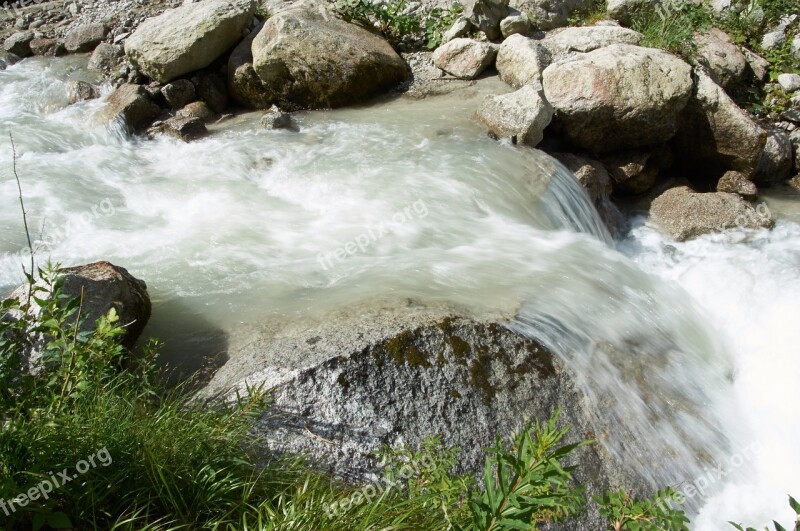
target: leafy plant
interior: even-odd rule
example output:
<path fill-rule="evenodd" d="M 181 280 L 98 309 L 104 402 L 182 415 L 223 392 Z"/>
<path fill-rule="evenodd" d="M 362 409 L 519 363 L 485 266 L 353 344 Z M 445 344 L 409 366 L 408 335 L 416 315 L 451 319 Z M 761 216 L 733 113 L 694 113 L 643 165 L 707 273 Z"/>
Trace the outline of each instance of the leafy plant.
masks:
<path fill-rule="evenodd" d="M 607 493 L 595 500 L 600 506 L 600 514 L 609 522 L 611 530 L 616 531 L 626 530 L 635 531 L 657 530 L 666 531 L 684 531 L 689 529 L 686 525 L 689 521 L 682 509 L 673 508 L 672 503 L 680 505 L 681 496 L 669 487 L 656 493 L 652 498 L 637 500 L 631 493 L 623 490 Z"/>
<path fill-rule="evenodd" d="M 712 26 L 712 18 L 710 12 L 704 6 L 691 3 L 685 3 L 669 2 L 665 7 L 657 9 L 649 5 L 640 9 L 633 17 L 631 28 L 643 34 L 643 45 L 666 50 L 687 58 L 692 56 L 696 47 L 694 40 L 695 33 L 704 31 Z"/>
<path fill-rule="evenodd" d="M 499 438 L 486 461 L 483 478 L 484 492 L 470 500 L 473 528 L 487 531 L 501 529 L 535 529 L 537 523 L 549 521 L 561 521 L 580 512 L 584 507 L 583 489 L 572 485 L 572 473 L 575 467 L 565 467 L 562 462 L 572 451 L 588 443 L 588 441 L 558 446 L 570 428 L 557 428 L 558 412 L 546 424 L 536 422 L 534 430 L 530 424 L 513 438 L 511 448 L 507 448 Z"/>
<path fill-rule="evenodd" d="M 790 507 L 794 510 L 796 517 L 792 531 L 800 531 L 800 504 L 790 495 L 789 500 Z M 729 522 L 733 527 L 740 531 L 759 531 L 754 528 L 750 527 L 745 528 L 740 524 Z M 774 529 L 776 531 L 786 531 L 788 530 L 776 521 L 773 521 Z M 769 529 L 765 527 L 765 531 L 769 531 Z"/>

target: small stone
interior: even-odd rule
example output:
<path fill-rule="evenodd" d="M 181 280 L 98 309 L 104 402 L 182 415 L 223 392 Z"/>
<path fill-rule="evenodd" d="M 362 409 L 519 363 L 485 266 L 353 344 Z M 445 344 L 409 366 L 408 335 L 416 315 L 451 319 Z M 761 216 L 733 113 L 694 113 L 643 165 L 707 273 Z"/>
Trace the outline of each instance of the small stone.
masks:
<path fill-rule="evenodd" d="M 791 47 L 791 52 L 794 58 L 798 60 L 800 60 L 800 35 L 796 35 L 793 39 Z"/>
<path fill-rule="evenodd" d="M 216 116 L 214 112 L 210 109 L 206 103 L 201 101 L 196 101 L 187 105 L 175 113 L 177 117 L 190 118 L 200 118 L 204 123 L 208 123 L 214 120 Z"/>
<path fill-rule="evenodd" d="M 781 46 L 785 41 L 786 37 L 784 31 L 774 31 L 766 33 L 762 38 L 761 47 L 765 50 L 769 50 L 777 48 Z"/>
<path fill-rule="evenodd" d="M 504 38 L 506 38 L 514 34 L 524 34 L 528 32 L 530 28 L 530 22 L 527 14 L 517 12 L 501 20 L 500 27 L 501 32 Z"/>
<path fill-rule="evenodd" d="M 291 115 L 280 110 L 277 106 L 273 105 L 262 117 L 260 123 L 263 128 L 270 129 L 297 129 L 296 125 L 293 122 Z"/>
<path fill-rule="evenodd" d="M 159 133 L 167 135 L 188 142 L 205 136 L 208 132 L 202 119 L 194 117 L 180 117 L 176 116 L 168 119 L 155 125 L 148 130 L 148 134 L 152 136 Z"/>
<path fill-rule="evenodd" d="M 437 48 L 432 55 L 433 62 L 440 69 L 460 79 L 474 79 L 494 62 L 497 52 L 495 46 L 489 43 L 465 38 L 457 38 Z"/>
<path fill-rule="evenodd" d="M 67 50 L 71 53 L 83 53 L 93 51 L 98 44 L 103 41 L 108 31 L 105 25 L 97 23 L 90 24 L 79 26 L 71 31 L 66 35 L 64 44 Z"/>
<path fill-rule="evenodd" d="M 124 54 L 122 47 L 116 45 L 105 43 L 100 43 L 95 49 L 91 56 L 87 67 L 92 70 L 107 72 L 114 70 L 120 63 Z"/>
<path fill-rule="evenodd" d="M 777 80 L 783 91 L 789 93 L 794 92 L 800 89 L 800 74 L 791 74 L 785 73 L 778 76 Z"/>
<path fill-rule="evenodd" d="M 442 35 L 442 44 L 446 43 L 456 38 L 463 37 L 467 35 L 472 27 L 470 22 L 464 17 L 460 16 L 448 30 Z"/>
<path fill-rule="evenodd" d="M 67 83 L 67 88 L 70 104 L 73 104 L 84 101 L 97 98 L 98 96 L 98 92 L 94 86 L 84 81 L 71 81 Z"/>
<path fill-rule="evenodd" d="M 172 109 L 179 109 L 195 100 L 195 88 L 193 83 L 186 79 L 178 79 L 162 87 L 160 91 L 164 98 Z"/>
<path fill-rule="evenodd" d="M 757 187 L 754 183 L 746 178 L 742 173 L 735 171 L 727 171 L 719 180 L 715 189 L 719 192 L 725 192 L 739 195 L 748 200 L 756 200 L 758 191 Z"/>

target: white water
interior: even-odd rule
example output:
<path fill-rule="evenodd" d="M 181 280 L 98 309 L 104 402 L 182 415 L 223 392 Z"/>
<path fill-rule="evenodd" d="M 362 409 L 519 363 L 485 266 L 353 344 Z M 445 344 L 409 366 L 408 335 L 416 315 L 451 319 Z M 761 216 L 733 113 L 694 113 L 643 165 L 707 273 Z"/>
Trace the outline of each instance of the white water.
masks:
<path fill-rule="evenodd" d="M 258 130 L 257 115 L 242 116 L 216 127 L 209 138 L 189 144 L 166 139 L 139 141 L 127 139 L 103 120 L 101 101 L 67 107 L 63 79 L 84 75 L 79 61 L 27 60 L 0 73 L 0 168 L 10 168 L 10 146 L 4 131 L 13 130 L 17 144 L 19 171 L 32 226 L 43 231 L 39 262 L 51 256 L 68 265 L 106 258 L 146 280 L 155 306 L 148 332 L 166 339 L 170 358 L 192 368 L 200 357 L 225 348 L 226 337 L 242 323 L 256 323 L 277 315 L 300 317 L 355 301 L 388 295 L 454 302 L 477 310 L 522 307 L 516 326 L 547 341 L 582 377 L 587 390 L 608 409 L 602 420 L 616 429 L 597 437 L 626 461 L 641 465 L 658 485 L 695 481 L 708 463 L 725 466 L 758 439 L 766 451 L 736 467 L 690 502 L 699 513 L 694 529 L 727 529 L 726 519 L 762 524 L 779 515 L 788 523 L 786 493 L 800 494 L 798 386 L 800 367 L 791 339 L 800 306 L 800 227 L 790 222 L 758 235 L 746 246 L 712 238 L 672 245 L 647 227 L 637 228 L 621 246 L 624 255 L 609 247 L 585 196 L 544 157 L 491 141 L 471 118 L 484 90 L 504 90 L 500 83 L 422 102 L 401 99 L 367 108 L 299 114 L 300 133 Z M 0 182 L 0 285 L 9 288 L 20 282 L 19 252 L 24 246 L 15 182 L 5 169 Z"/>

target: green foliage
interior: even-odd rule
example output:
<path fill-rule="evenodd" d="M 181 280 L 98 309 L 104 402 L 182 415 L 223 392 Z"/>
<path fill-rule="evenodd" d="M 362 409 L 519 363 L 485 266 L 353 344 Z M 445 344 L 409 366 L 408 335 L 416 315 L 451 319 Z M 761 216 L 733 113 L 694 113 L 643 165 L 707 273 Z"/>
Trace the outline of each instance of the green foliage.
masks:
<path fill-rule="evenodd" d="M 611 530 L 616 531 L 624 530 L 637 531 L 659 530 L 664 531 L 683 531 L 688 530 L 687 524 L 689 520 L 683 511 L 672 507 L 672 504 L 680 505 L 682 499 L 680 495 L 670 488 L 658 492 L 651 498 L 639 500 L 633 497 L 632 493 L 623 490 L 607 493 L 595 500 L 600 506 L 600 514 L 609 522 Z"/>
<path fill-rule="evenodd" d="M 558 412 L 545 424 L 536 423 L 534 432 L 530 424 L 513 438 L 510 450 L 498 439 L 486 461 L 483 479 L 485 492 L 470 501 L 473 528 L 487 531 L 505 529 L 535 529 L 538 522 L 561 521 L 580 512 L 585 502 L 582 489 L 572 485 L 572 472 L 575 467 L 565 467 L 562 462 L 571 452 L 588 441 L 558 447 L 569 428 L 557 429 Z"/>
<path fill-rule="evenodd" d="M 791 495 L 789 498 L 789 503 L 796 516 L 794 526 L 792 527 L 792 531 L 800 531 L 800 505 Z M 750 527 L 745 528 L 740 524 L 729 522 L 733 527 L 740 531 L 759 531 L 754 528 Z M 776 531 L 786 531 L 788 530 L 776 521 L 773 521 L 774 529 Z M 769 528 L 765 528 L 766 531 L 769 531 Z"/>
<path fill-rule="evenodd" d="M 335 0 L 333 4 L 334 11 L 344 20 L 357 23 L 369 28 L 374 28 L 384 35 L 393 46 L 397 47 L 419 38 L 424 39 L 427 48 L 435 48 L 441 43 L 442 35 L 455 21 L 462 12 L 461 4 L 456 3 L 449 9 L 435 8 L 421 16 L 412 12 L 411 5 L 405 0 L 391 0 L 383 2 L 377 2 L 370 0 Z"/>
<path fill-rule="evenodd" d="M 684 3 L 678 4 L 673 2 L 668 4 L 666 9 L 656 9 L 650 6 L 641 9 L 634 15 L 631 26 L 635 30 L 643 34 L 643 45 L 666 50 L 689 59 L 695 51 L 694 33 L 708 30 L 712 24 L 712 17 L 708 9 L 701 5 L 690 3 Z"/>
<path fill-rule="evenodd" d="M 593 0 L 591 3 L 572 12 L 567 21 L 568 26 L 586 26 L 591 25 L 601 20 L 607 19 L 606 0 Z"/>

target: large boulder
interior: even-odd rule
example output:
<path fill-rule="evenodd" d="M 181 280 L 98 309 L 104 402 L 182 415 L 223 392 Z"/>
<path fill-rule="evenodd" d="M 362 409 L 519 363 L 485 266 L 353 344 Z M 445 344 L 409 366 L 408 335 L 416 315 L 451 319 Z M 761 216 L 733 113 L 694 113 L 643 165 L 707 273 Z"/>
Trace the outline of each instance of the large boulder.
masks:
<path fill-rule="evenodd" d="M 231 96 L 237 103 L 245 107 L 254 108 L 269 108 L 273 96 L 258 76 L 253 66 L 253 58 L 252 45 L 255 38 L 263 28 L 264 22 L 260 22 L 232 52 L 228 62 L 228 89 Z"/>
<path fill-rule="evenodd" d="M 500 22 L 509 15 L 508 0 L 468 0 L 464 6 L 464 17 L 470 22 L 472 26 L 478 29 L 484 33 L 488 39 L 493 40 L 499 39 L 502 35 L 500 27 Z"/>
<path fill-rule="evenodd" d="M 549 33 L 541 42 L 548 50 L 554 61 L 563 59 L 577 53 L 584 53 L 615 44 L 622 44 L 639 45 L 643 39 L 643 35 L 633 30 L 617 26 L 582 26 L 566 28 Z"/>
<path fill-rule="evenodd" d="M 110 95 L 107 102 L 106 113 L 110 120 L 122 122 L 130 131 L 139 132 L 151 124 L 161 113 L 160 107 L 153 102 L 150 96 L 143 86 L 131 84 L 123 84 Z"/>
<path fill-rule="evenodd" d="M 219 370 L 198 398 L 231 398 L 248 385 L 274 389 L 270 406 L 255 426 L 251 440 L 260 444 L 265 454 L 301 453 L 335 474 L 358 480 L 380 471 L 373 452 L 383 445 L 418 445 L 425 436 L 440 434 L 443 445 L 460 447 L 458 462 L 460 471 L 479 472 L 483 467 L 485 448 L 491 445 L 496 435 L 506 436 L 528 420 L 548 418 L 561 404 L 561 422 L 572 426 L 567 438 L 571 442 L 584 437 L 588 429 L 603 436 L 615 415 L 602 415 L 599 403 L 588 399 L 561 360 L 535 341 L 519 335 L 496 319 L 500 316 L 460 317 L 453 309 L 387 301 L 384 305 L 357 305 L 319 319 L 266 324 L 255 334 L 234 333 L 227 364 Z M 639 489 L 641 482 L 630 473 L 629 463 L 618 462 L 598 444 L 577 451 L 576 481 L 587 486 L 589 496 L 612 485 Z M 605 527 L 594 507 L 569 529 L 594 531 Z"/>
<path fill-rule="evenodd" d="M 684 241 L 701 235 L 733 228 L 755 229 L 772 227 L 773 222 L 768 213 L 757 210 L 749 203 L 736 194 L 721 192 L 698 193 L 686 186 L 679 186 L 667 190 L 652 201 L 650 208 L 650 220 L 663 232 L 678 241 Z"/>
<path fill-rule="evenodd" d="M 114 309 L 119 319 L 118 324 L 124 328 L 122 343 L 127 347 L 133 347 L 148 321 L 151 313 L 151 305 L 145 282 L 134 277 L 125 269 L 104 261 L 75 267 L 65 268 L 58 273 L 57 282 L 60 286 L 60 293 L 68 299 L 81 299 L 81 317 L 83 321 L 78 330 L 87 331 L 94 329 L 96 321 Z M 47 338 L 38 333 L 36 337 L 31 338 L 32 350 L 24 354 L 28 359 L 27 366 L 34 367 L 45 346 Z M 33 295 L 40 300 L 50 299 L 53 295 L 50 287 L 40 280 L 37 284 Z M 41 314 L 41 306 L 31 297 L 31 305 L 27 312 L 29 318 L 35 323 Z M 24 303 L 28 300 L 29 286 L 24 284 L 10 296 Z M 76 315 L 73 315 L 68 322 L 74 322 Z M 14 314 L 15 319 L 22 316 Z"/>
<path fill-rule="evenodd" d="M 709 181 L 716 181 L 725 171 L 734 170 L 741 172 L 749 178 L 756 170 L 763 151 L 768 133 L 763 129 L 725 93 L 724 89 L 717 84 L 706 74 L 696 69 L 694 89 L 690 99 L 681 117 L 680 129 L 674 140 L 675 152 L 681 155 L 675 159 L 691 175 L 705 175 Z"/>
<path fill-rule="evenodd" d="M 720 85 L 727 90 L 734 88 L 743 81 L 748 67 L 748 61 L 738 46 L 732 42 L 729 36 L 723 31 L 713 27 L 710 31 L 696 35 L 697 50 L 696 57 L 699 63 L 705 66 L 711 77 Z"/>
<path fill-rule="evenodd" d="M 271 16 L 252 43 L 253 66 L 266 91 L 263 101 L 273 103 L 287 110 L 302 108 L 332 108 L 362 102 L 393 87 L 405 79 L 407 72 L 405 63 L 383 38 L 359 26 L 307 9 L 291 9 Z"/>
<path fill-rule="evenodd" d="M 512 93 L 497 96 L 493 95 L 486 96 L 482 102 L 477 112 L 478 119 L 488 127 L 493 134 L 500 138 L 509 138 L 513 143 L 517 142 L 531 146 L 536 146 L 543 138 L 543 132 L 552 119 L 553 109 L 544 97 L 541 85 L 527 85 Z"/>
<path fill-rule="evenodd" d="M 513 87 L 518 88 L 531 83 L 541 83 L 543 70 L 550 64 L 550 55 L 547 48 L 539 41 L 517 34 L 509 37 L 503 41 L 498 50 L 496 61 L 496 68 L 502 80 Z"/>
<path fill-rule="evenodd" d="M 103 23 L 92 23 L 79 26 L 69 32 L 66 36 L 64 41 L 64 45 L 67 51 L 71 53 L 83 53 L 93 51 L 103 40 L 108 32 L 108 28 Z"/>
<path fill-rule="evenodd" d="M 792 168 L 792 145 L 789 135 L 781 129 L 773 128 L 768 133 L 764 148 L 760 157 L 756 171 L 751 178 L 757 184 L 769 185 L 787 180 L 790 176 Z"/>
<path fill-rule="evenodd" d="M 691 67 L 680 59 L 664 51 L 623 44 L 615 44 L 560 61 L 547 67 L 543 74 L 543 83 L 546 97 L 555 109 L 555 119 L 561 128 L 564 138 L 573 144 L 594 153 L 600 153 L 661 144 L 669 140 L 678 129 L 678 119 L 692 92 Z"/>
<path fill-rule="evenodd" d="M 252 19 L 255 5 L 249 0 L 205 0 L 201 2 L 188 4 L 166 11 L 158 16 L 145 20 L 125 42 L 125 53 L 133 64 L 144 74 L 161 83 L 165 83 L 191 72 L 205 68 L 236 44 Z"/>
<path fill-rule="evenodd" d="M 497 52 L 495 46 L 488 43 L 466 38 L 456 38 L 442 45 L 435 50 L 432 56 L 433 63 L 440 69 L 460 79 L 474 79 L 493 63 Z"/>

